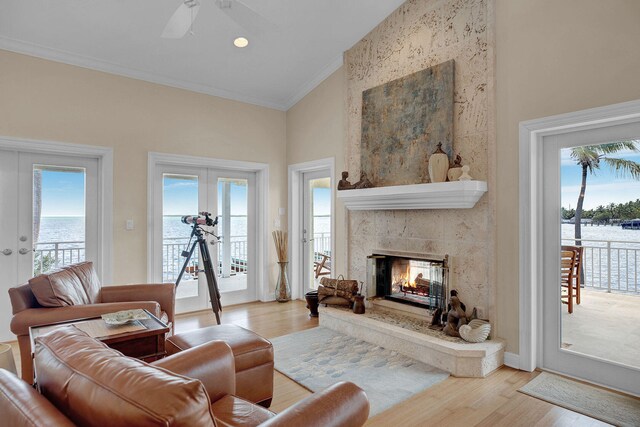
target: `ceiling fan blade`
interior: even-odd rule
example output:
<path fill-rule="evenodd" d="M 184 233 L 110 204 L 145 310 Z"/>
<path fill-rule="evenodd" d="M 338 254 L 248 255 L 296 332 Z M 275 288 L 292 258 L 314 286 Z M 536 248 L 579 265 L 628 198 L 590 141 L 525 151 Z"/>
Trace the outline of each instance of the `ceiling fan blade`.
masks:
<path fill-rule="evenodd" d="M 162 38 L 177 39 L 182 38 L 189 30 L 199 11 L 200 5 L 197 1 L 185 1 L 175 11 L 167 23 L 161 35 Z"/>
<path fill-rule="evenodd" d="M 249 33 L 258 34 L 273 30 L 277 27 L 272 23 L 254 10 L 239 0 L 216 0 L 216 5 L 230 18 Z"/>

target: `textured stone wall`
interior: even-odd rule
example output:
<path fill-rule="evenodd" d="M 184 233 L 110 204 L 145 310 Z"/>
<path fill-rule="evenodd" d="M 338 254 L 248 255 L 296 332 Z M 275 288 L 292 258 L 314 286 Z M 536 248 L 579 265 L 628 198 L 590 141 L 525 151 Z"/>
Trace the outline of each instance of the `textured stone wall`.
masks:
<path fill-rule="evenodd" d="M 360 165 L 361 113 L 362 91 L 451 59 L 455 60 L 454 127 L 454 149 L 471 168 L 471 175 L 476 179 L 488 181 L 489 190 L 473 209 L 348 212 L 348 255 L 349 277 L 364 281 L 366 273 L 366 256 L 376 249 L 415 251 L 451 255 L 451 285 L 460 291 L 461 300 L 469 306 L 482 306 L 493 323 L 495 319 L 494 299 L 495 265 L 494 223 L 495 205 L 495 112 L 493 18 L 493 0 L 409 0 L 345 54 L 347 105 L 347 141 L 345 149 L 346 166 L 353 178 L 359 176 Z"/>

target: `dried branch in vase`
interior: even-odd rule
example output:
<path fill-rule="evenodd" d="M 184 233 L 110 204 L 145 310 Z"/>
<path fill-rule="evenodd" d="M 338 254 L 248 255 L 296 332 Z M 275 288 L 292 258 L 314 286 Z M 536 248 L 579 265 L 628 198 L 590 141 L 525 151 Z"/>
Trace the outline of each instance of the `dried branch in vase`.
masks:
<path fill-rule="evenodd" d="M 277 256 L 279 262 L 288 262 L 288 237 L 287 239 L 288 234 L 286 231 L 276 230 L 272 232 L 272 234 L 276 249 Z"/>

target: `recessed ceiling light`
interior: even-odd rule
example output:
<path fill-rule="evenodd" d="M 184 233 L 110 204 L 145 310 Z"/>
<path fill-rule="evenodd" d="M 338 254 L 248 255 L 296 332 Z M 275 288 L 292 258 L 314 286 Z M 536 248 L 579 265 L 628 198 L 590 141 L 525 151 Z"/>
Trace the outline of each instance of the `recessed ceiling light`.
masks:
<path fill-rule="evenodd" d="M 249 42 L 247 38 L 243 37 L 238 37 L 233 42 L 236 47 L 241 48 L 248 46 Z"/>

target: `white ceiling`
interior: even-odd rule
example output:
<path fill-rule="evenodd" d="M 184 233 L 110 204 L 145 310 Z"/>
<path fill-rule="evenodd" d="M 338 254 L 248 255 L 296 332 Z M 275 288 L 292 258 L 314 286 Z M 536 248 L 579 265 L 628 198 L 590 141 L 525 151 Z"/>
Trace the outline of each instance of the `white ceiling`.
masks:
<path fill-rule="evenodd" d="M 0 48 L 176 87 L 284 110 L 293 105 L 342 64 L 342 54 L 374 28 L 405 0 L 242 0 L 249 6 L 273 24 L 273 28 L 256 35 L 238 25 L 217 7 L 213 0 L 200 0 L 201 8 L 194 25 L 195 34 L 176 40 L 160 38 L 163 28 L 182 0 L 0 0 Z M 233 38 L 245 34 L 250 41 L 250 46 L 241 50 L 232 45 Z"/>

